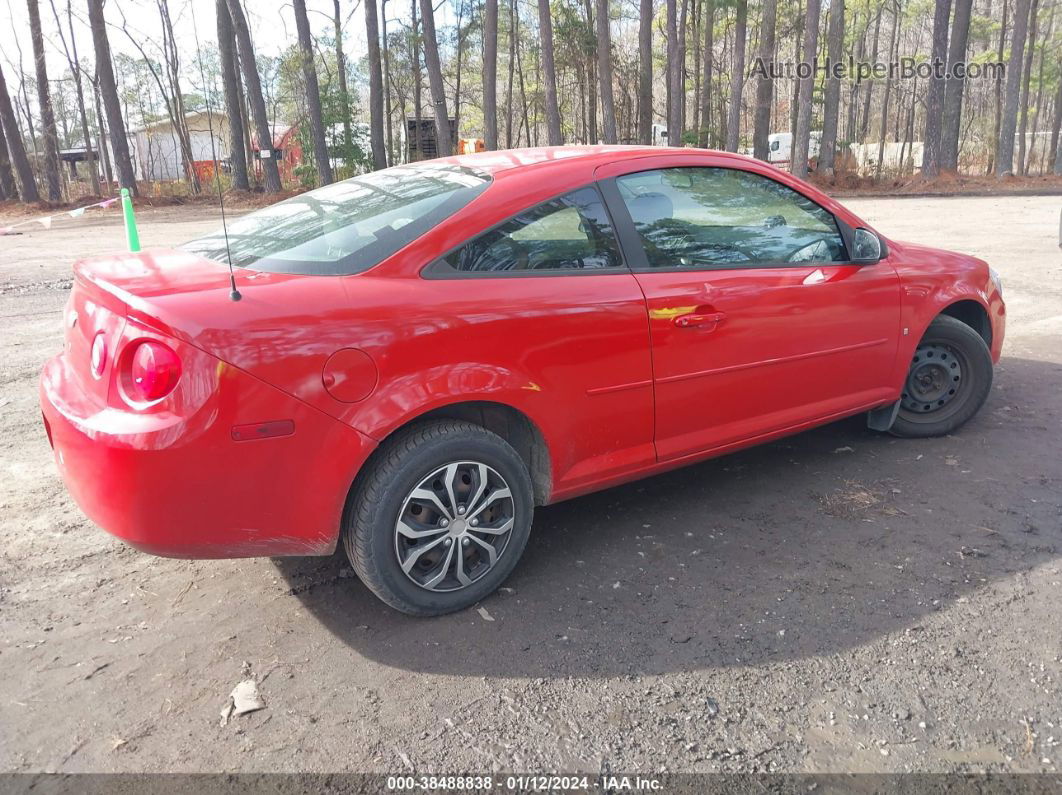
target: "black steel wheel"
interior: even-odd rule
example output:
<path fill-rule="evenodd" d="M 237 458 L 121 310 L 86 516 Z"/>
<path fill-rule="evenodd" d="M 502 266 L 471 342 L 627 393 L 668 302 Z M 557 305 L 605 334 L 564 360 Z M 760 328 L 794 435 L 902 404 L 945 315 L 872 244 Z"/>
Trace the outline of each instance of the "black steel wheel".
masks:
<path fill-rule="evenodd" d="M 926 437 L 943 435 L 952 432 L 969 420 L 982 406 L 991 388 L 993 374 L 991 355 L 982 337 L 971 327 L 953 317 L 941 315 L 931 324 L 915 351 L 902 391 L 899 412 L 891 430 L 896 435 L 908 437 Z"/>

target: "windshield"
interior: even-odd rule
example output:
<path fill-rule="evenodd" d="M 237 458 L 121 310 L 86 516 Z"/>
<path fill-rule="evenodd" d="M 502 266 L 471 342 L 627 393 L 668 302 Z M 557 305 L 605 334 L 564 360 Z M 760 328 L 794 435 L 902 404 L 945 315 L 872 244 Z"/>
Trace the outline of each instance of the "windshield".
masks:
<path fill-rule="evenodd" d="M 465 167 L 440 164 L 412 164 L 382 170 L 326 186 L 251 213 L 228 224 L 228 246 L 233 266 L 269 272 L 332 275 L 354 274 L 373 267 L 479 196 L 491 182 L 488 174 Z M 181 248 L 224 264 L 228 263 L 224 231 L 220 229 L 210 235 L 186 243 Z"/>

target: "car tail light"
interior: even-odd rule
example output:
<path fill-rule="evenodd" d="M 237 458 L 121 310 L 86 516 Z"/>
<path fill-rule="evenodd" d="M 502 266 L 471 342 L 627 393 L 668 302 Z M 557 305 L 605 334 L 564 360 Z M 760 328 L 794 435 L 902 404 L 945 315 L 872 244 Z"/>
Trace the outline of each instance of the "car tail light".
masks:
<path fill-rule="evenodd" d="M 181 374 L 181 360 L 174 351 L 163 343 L 152 340 L 144 340 L 135 343 L 126 353 L 123 379 L 126 395 L 131 401 L 139 403 L 149 403 L 157 401 L 171 393 L 176 386 Z"/>

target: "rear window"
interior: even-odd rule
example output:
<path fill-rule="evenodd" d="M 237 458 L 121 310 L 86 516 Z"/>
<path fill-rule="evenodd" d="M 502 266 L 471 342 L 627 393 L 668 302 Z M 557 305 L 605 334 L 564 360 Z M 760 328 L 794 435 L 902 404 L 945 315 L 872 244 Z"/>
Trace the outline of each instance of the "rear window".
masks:
<path fill-rule="evenodd" d="M 491 182 L 488 174 L 462 166 L 436 164 L 412 164 L 374 172 L 314 190 L 251 213 L 228 223 L 228 248 L 233 266 L 268 272 L 329 275 L 354 274 L 378 264 L 464 206 L 486 189 Z M 228 262 L 224 231 L 220 229 L 210 235 L 187 243 L 181 248 L 224 264 Z"/>

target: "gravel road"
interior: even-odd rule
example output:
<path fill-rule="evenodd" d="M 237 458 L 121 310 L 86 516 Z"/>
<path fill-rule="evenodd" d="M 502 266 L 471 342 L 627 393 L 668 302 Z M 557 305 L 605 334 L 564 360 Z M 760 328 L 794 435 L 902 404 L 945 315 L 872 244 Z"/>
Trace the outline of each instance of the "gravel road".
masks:
<path fill-rule="evenodd" d="M 1007 342 L 992 394 L 980 415 L 953 437 L 909 442 L 868 432 L 858 418 L 686 469 L 540 510 L 525 558 L 505 588 L 476 609 L 434 620 L 414 620 L 382 607 L 359 583 L 341 558 L 183 562 L 141 555 L 93 527 L 67 497 L 51 459 L 37 407 L 36 380 L 42 361 L 61 347 L 60 318 L 74 257 L 123 247 L 117 212 L 61 220 L 0 242 L 0 771 L 364 771 L 429 773 L 507 771 L 1055 771 L 1062 768 L 1062 455 L 1062 278 L 1057 197 L 856 199 L 848 204 L 889 236 L 966 251 L 987 259 L 1002 273 L 1009 310 Z M 145 244 L 174 244 L 217 225 L 212 212 L 170 208 L 140 213 Z M 255 677 L 267 708 L 220 723 L 219 714 L 236 682 Z"/>

